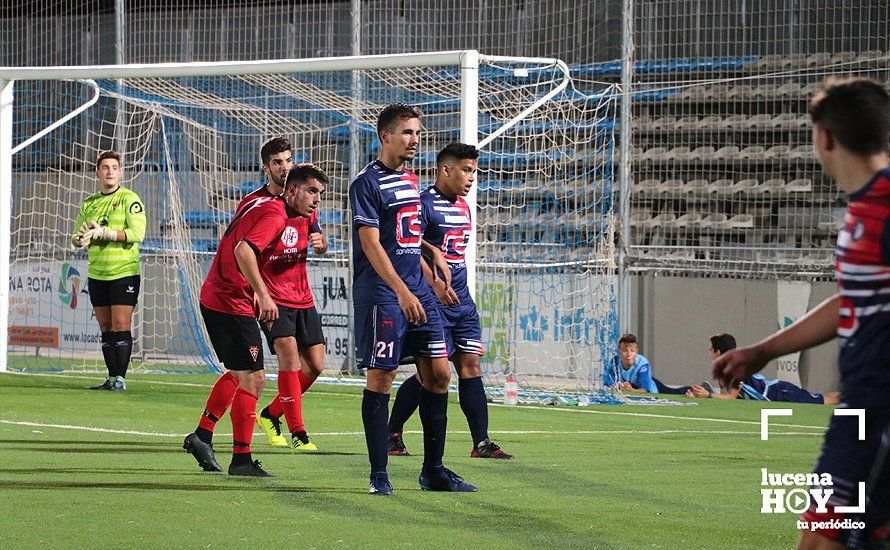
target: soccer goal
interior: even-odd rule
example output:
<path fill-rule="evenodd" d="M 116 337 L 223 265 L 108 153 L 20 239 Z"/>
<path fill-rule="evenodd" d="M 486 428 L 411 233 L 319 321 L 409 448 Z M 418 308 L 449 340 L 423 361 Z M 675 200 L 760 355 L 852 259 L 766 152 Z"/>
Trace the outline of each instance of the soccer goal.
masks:
<path fill-rule="evenodd" d="M 218 368 L 200 319 L 197 295 L 218 241 L 240 197 L 263 184 L 258 146 L 270 136 L 285 135 L 294 144 L 294 160 L 315 162 L 333 177 L 319 214 L 331 247 L 327 256 L 310 256 L 310 280 L 327 335 L 327 372 L 334 373 L 351 369 L 350 238 L 347 193 L 351 177 L 376 155 L 376 115 L 387 103 L 402 102 L 419 106 L 424 113 L 421 151 L 412 166 L 426 187 L 434 178 L 436 150 L 456 140 L 482 148 L 477 185 L 469 199 L 477 224 L 468 252 L 472 286 L 481 315 L 487 354 L 483 360 L 489 384 L 512 372 L 526 385 L 593 391 L 601 389 L 602 370 L 614 353 L 616 339 L 614 139 L 617 95 L 611 85 L 579 80 L 560 60 L 486 56 L 472 51 L 268 61 L 72 67 L 0 68 L 0 276 L 10 283 L 0 297 L 0 371 L 100 371 L 99 333 L 87 295 L 87 256 L 68 244 L 82 199 L 97 191 L 92 162 L 99 150 L 113 148 L 123 154 L 123 186 L 135 190 L 143 199 L 150 224 L 141 247 L 143 284 L 134 327 L 134 370 L 146 372 L 209 372 Z"/>

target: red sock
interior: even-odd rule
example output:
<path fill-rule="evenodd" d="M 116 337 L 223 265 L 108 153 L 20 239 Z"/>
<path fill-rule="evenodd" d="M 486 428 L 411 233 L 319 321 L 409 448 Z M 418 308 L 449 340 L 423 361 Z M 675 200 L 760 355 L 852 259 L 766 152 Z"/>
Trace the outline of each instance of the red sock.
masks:
<path fill-rule="evenodd" d="M 309 378 L 301 370 L 296 372 L 298 372 L 298 376 L 301 389 L 301 394 L 305 394 L 305 393 L 314 382 L 316 378 Z"/>
<path fill-rule="evenodd" d="M 226 372 L 217 380 L 212 389 L 208 398 L 204 412 L 199 420 L 198 427 L 213 432 L 217 422 L 225 413 L 227 409 L 231 406 L 234 395 L 239 385 L 238 379 L 230 372 Z"/>
<path fill-rule="evenodd" d="M 269 414 L 274 418 L 280 418 L 284 413 L 282 405 L 280 399 L 280 392 L 276 395 L 273 400 L 268 406 Z M 279 377 L 279 388 L 280 386 L 280 375 Z"/>
<path fill-rule="evenodd" d="M 280 404 L 285 416 L 289 430 L 292 434 L 295 433 L 305 431 L 302 415 L 301 394 L 301 390 L 299 376 L 299 371 L 280 371 L 278 379 L 278 395 L 276 399 Z"/>
<path fill-rule="evenodd" d="M 233 427 L 233 454 L 250 453 L 250 444 L 252 439 L 256 417 L 256 407 L 259 396 L 240 387 L 236 390 L 230 415 Z"/>
<path fill-rule="evenodd" d="M 280 399 L 280 390 L 279 393 L 268 406 L 269 414 L 274 418 L 279 418 L 286 413 L 285 412 Z M 296 371 L 300 386 L 300 395 L 305 394 L 309 387 L 314 383 L 315 379 L 311 379 L 304 374 L 301 369 L 300 371 Z M 282 372 L 289 372 L 287 371 L 279 371 Z"/>

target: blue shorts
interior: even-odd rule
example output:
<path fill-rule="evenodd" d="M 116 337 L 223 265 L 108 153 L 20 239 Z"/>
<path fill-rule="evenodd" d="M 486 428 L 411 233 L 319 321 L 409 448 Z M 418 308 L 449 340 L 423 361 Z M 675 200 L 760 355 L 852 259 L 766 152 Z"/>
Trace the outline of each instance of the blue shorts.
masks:
<path fill-rule="evenodd" d="M 769 386 L 766 396 L 770 401 L 779 402 L 804 403 L 817 404 L 824 404 L 824 394 L 812 393 L 789 382 L 779 381 Z"/>
<path fill-rule="evenodd" d="M 417 326 L 411 325 L 397 303 L 368 306 L 358 305 L 354 306 L 355 322 L 356 360 L 359 368 L 373 368 L 387 370 L 394 370 L 398 368 L 402 358 L 410 356 L 437 358 L 448 358 L 441 318 L 435 297 L 420 298 L 427 317 L 427 323 Z"/>
<path fill-rule="evenodd" d="M 449 357 L 457 353 L 484 355 L 484 349 L 481 339 L 482 335 L 481 324 L 476 305 L 470 298 L 469 302 L 464 302 L 452 307 L 446 307 L 440 304 L 439 311 L 442 317 L 447 352 Z"/>
<path fill-rule="evenodd" d="M 826 432 L 820 456 L 813 471 L 819 474 L 827 473 L 831 475 L 834 492 L 828 502 L 828 512 L 820 515 L 813 506 L 803 515 L 810 522 L 833 518 L 844 518 L 864 522 L 864 530 L 841 530 L 816 531 L 832 539 L 838 540 L 854 547 L 866 541 L 890 540 L 890 464 L 890 410 L 865 407 L 865 440 L 860 441 L 858 437 L 858 416 L 833 416 Z M 839 513 L 834 511 L 834 506 L 856 506 L 860 503 L 859 482 L 865 482 L 865 494 L 866 504 L 864 513 Z M 846 408 L 863 408 L 850 403 Z"/>

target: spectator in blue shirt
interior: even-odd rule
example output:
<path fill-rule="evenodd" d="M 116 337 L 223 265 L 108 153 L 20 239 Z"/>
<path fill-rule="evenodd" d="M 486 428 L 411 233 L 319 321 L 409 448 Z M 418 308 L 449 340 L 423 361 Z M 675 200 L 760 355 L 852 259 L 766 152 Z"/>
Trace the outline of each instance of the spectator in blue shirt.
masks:
<path fill-rule="evenodd" d="M 658 390 L 652 376 L 651 366 L 647 358 L 638 352 L 637 336 L 628 333 L 619 338 L 619 355 L 612 369 L 607 369 L 605 376 L 605 386 L 613 386 L 622 391 L 638 393 L 648 393 L 657 394 Z"/>

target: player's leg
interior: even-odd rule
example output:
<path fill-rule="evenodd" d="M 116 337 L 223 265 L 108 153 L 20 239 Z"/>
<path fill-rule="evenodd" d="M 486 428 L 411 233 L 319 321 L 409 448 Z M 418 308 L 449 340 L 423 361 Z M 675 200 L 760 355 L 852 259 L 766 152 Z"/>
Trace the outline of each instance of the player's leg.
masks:
<path fill-rule="evenodd" d="M 302 394 L 307 391 L 324 370 L 324 348 L 326 341 L 324 337 L 321 319 L 315 307 L 299 310 L 297 333 L 297 339 L 300 356 L 300 369 L 298 373 Z"/>
<path fill-rule="evenodd" d="M 417 376 L 413 375 L 404 381 L 400 386 L 396 394 L 388 424 L 389 440 L 389 454 L 393 456 L 406 456 L 410 455 L 404 444 L 402 433 L 404 425 L 417 409 L 419 405 L 421 384 Z"/>
<path fill-rule="evenodd" d="M 278 392 L 276 398 L 286 420 L 292 439 L 292 446 L 295 450 L 308 451 L 313 451 L 318 449 L 309 441 L 303 421 L 302 406 L 302 392 L 298 375 L 300 371 L 300 357 L 296 338 L 276 338 L 274 345 L 279 361 Z"/>
<path fill-rule="evenodd" d="M 476 353 L 458 351 L 452 355 L 451 359 L 459 376 L 459 400 L 461 408 L 467 420 L 473 441 L 473 449 L 470 456 L 476 458 L 513 459 L 514 456 L 505 452 L 495 443 L 491 441 L 488 432 L 488 426 L 489 420 L 487 399 L 482 379 L 481 356 Z"/>
<path fill-rule="evenodd" d="M 101 384 L 90 388 L 94 390 L 111 390 L 117 373 L 117 367 L 115 362 L 114 343 L 112 335 L 111 308 L 107 282 L 89 278 L 88 283 L 88 288 L 90 299 L 101 332 L 101 347 L 106 368 L 108 373 L 105 381 Z"/>
<path fill-rule="evenodd" d="M 262 353 L 261 348 L 258 344 L 258 361 L 241 363 L 245 366 L 239 370 L 233 370 L 233 374 L 239 379 L 239 386 L 235 393 L 230 416 L 233 428 L 233 450 L 232 461 L 228 469 L 228 475 L 258 477 L 271 477 L 271 475 L 262 469 L 259 461 L 253 460 L 250 446 L 256 420 L 256 408 L 259 395 L 265 383 L 265 376 L 262 363 Z M 259 333 L 257 329 L 256 341 L 259 345 Z"/>
<path fill-rule="evenodd" d="M 111 331 L 112 347 L 116 369 L 112 390 L 117 391 L 126 391 L 125 379 L 133 349 L 133 341 L 131 328 L 134 306 L 128 305 L 110 305 L 112 327 Z"/>
<path fill-rule="evenodd" d="M 132 317 L 138 301 L 141 279 L 139 275 L 134 275 L 111 281 L 109 286 L 111 317 L 111 332 L 113 344 L 114 361 L 116 366 L 116 375 L 112 389 L 116 391 L 126 391 L 125 378 L 131 358 L 133 346 L 132 327 Z"/>
<path fill-rule="evenodd" d="M 832 495 L 823 510 L 814 504 L 801 516 L 810 528 L 802 531 L 798 547 L 802 549 L 857 548 L 881 548 L 890 543 L 890 532 L 885 528 L 890 520 L 890 415 L 869 403 L 851 403 L 848 395 L 843 399 L 852 408 L 862 408 L 865 412 L 865 439 L 859 440 L 859 416 L 833 416 L 825 435 L 821 453 L 814 471 L 822 476 L 830 475 Z M 840 506 L 857 508 L 864 500 L 864 512 L 838 512 L 836 508 Z"/>
<path fill-rule="evenodd" d="M 201 311 L 212 344 L 219 359 L 230 371 L 215 384 L 206 410 L 218 419 L 224 411 L 226 403 L 231 399 L 231 418 L 233 426 L 234 444 L 233 464 L 229 469 L 229 473 L 235 475 L 268 476 L 257 463 L 251 460 L 250 446 L 256 414 L 255 410 L 259 392 L 264 384 L 263 359 L 259 329 L 253 317 L 232 315 L 207 309 L 202 306 Z M 205 471 L 223 471 L 215 458 L 210 437 L 212 430 L 203 431 L 198 430 L 185 438 L 183 446 L 193 456 Z M 206 429 L 215 425 L 215 421 L 198 426 Z M 218 389 L 218 399 L 213 398 Z"/>
<path fill-rule="evenodd" d="M 362 417 L 370 465 L 370 483 L 369 494 L 387 495 L 392 493 L 392 487 L 388 480 L 387 466 L 388 462 L 388 432 L 387 428 L 388 406 L 393 381 L 397 372 L 397 367 L 391 369 L 369 368 L 366 374 L 366 387 L 363 393 L 362 408 Z"/>
<path fill-rule="evenodd" d="M 215 383 L 206 402 L 204 410 L 199 420 L 195 433 L 202 442 L 212 446 L 212 438 L 217 423 L 231 406 L 236 391 L 239 385 L 239 380 L 232 372 L 226 371 Z"/>
<path fill-rule="evenodd" d="M 295 337 L 296 309 L 279 306 L 279 317 L 271 327 L 262 326 L 270 352 L 278 358 L 279 370 L 278 390 L 269 405 L 264 408 L 257 417 L 257 423 L 265 431 L 270 447 L 288 447 L 288 442 L 282 434 L 280 417 L 286 416 L 289 424 L 293 422 L 292 427 L 299 427 L 299 431 L 303 431 L 301 402 L 298 415 L 293 409 L 293 386 L 300 383 L 296 374 L 299 370 L 299 358 L 297 342 Z M 285 400 L 282 400 L 282 394 L 286 394 Z"/>
<path fill-rule="evenodd" d="M 419 414 L 423 428 L 424 454 L 423 466 L 419 478 L 420 486 L 426 490 L 460 492 L 475 492 L 476 487 L 468 483 L 445 467 L 442 461 L 445 449 L 447 426 L 448 391 L 451 375 L 441 317 L 434 300 L 421 302 L 427 314 L 427 324 L 410 328 L 406 337 L 405 353 L 413 355 L 417 359 L 419 379 L 421 383 L 419 407 Z"/>
<path fill-rule="evenodd" d="M 824 404 L 825 400 L 823 394 L 812 393 L 792 383 L 784 381 L 779 381 L 770 386 L 767 392 L 767 397 L 770 401 L 777 402 L 807 403 L 812 404 Z"/>
<path fill-rule="evenodd" d="M 407 325 L 407 321 L 398 304 L 384 304 L 375 306 L 354 306 L 356 351 L 358 367 L 366 370 L 366 386 L 363 392 L 362 405 L 362 418 L 370 466 L 370 482 L 369 493 L 377 495 L 392 495 L 392 487 L 388 480 L 387 466 L 388 462 L 388 407 L 392 385 L 398 366 Z"/>
<path fill-rule="evenodd" d="M 459 400 L 461 408 L 467 420 L 473 440 L 473 449 L 470 456 L 476 458 L 513 459 L 513 455 L 508 454 L 490 440 L 488 432 L 488 405 L 482 378 L 481 358 L 484 353 L 481 338 L 481 324 L 475 303 L 471 302 L 452 308 L 443 308 L 442 312 L 446 320 L 446 327 L 450 325 L 450 330 L 446 330 L 446 340 L 450 357 L 459 378 Z"/>
<path fill-rule="evenodd" d="M 662 382 L 658 379 L 653 377 L 653 380 L 656 386 L 658 393 L 662 394 L 677 395 L 684 395 L 693 388 L 691 386 L 686 386 L 672 387 L 668 386 Z"/>

